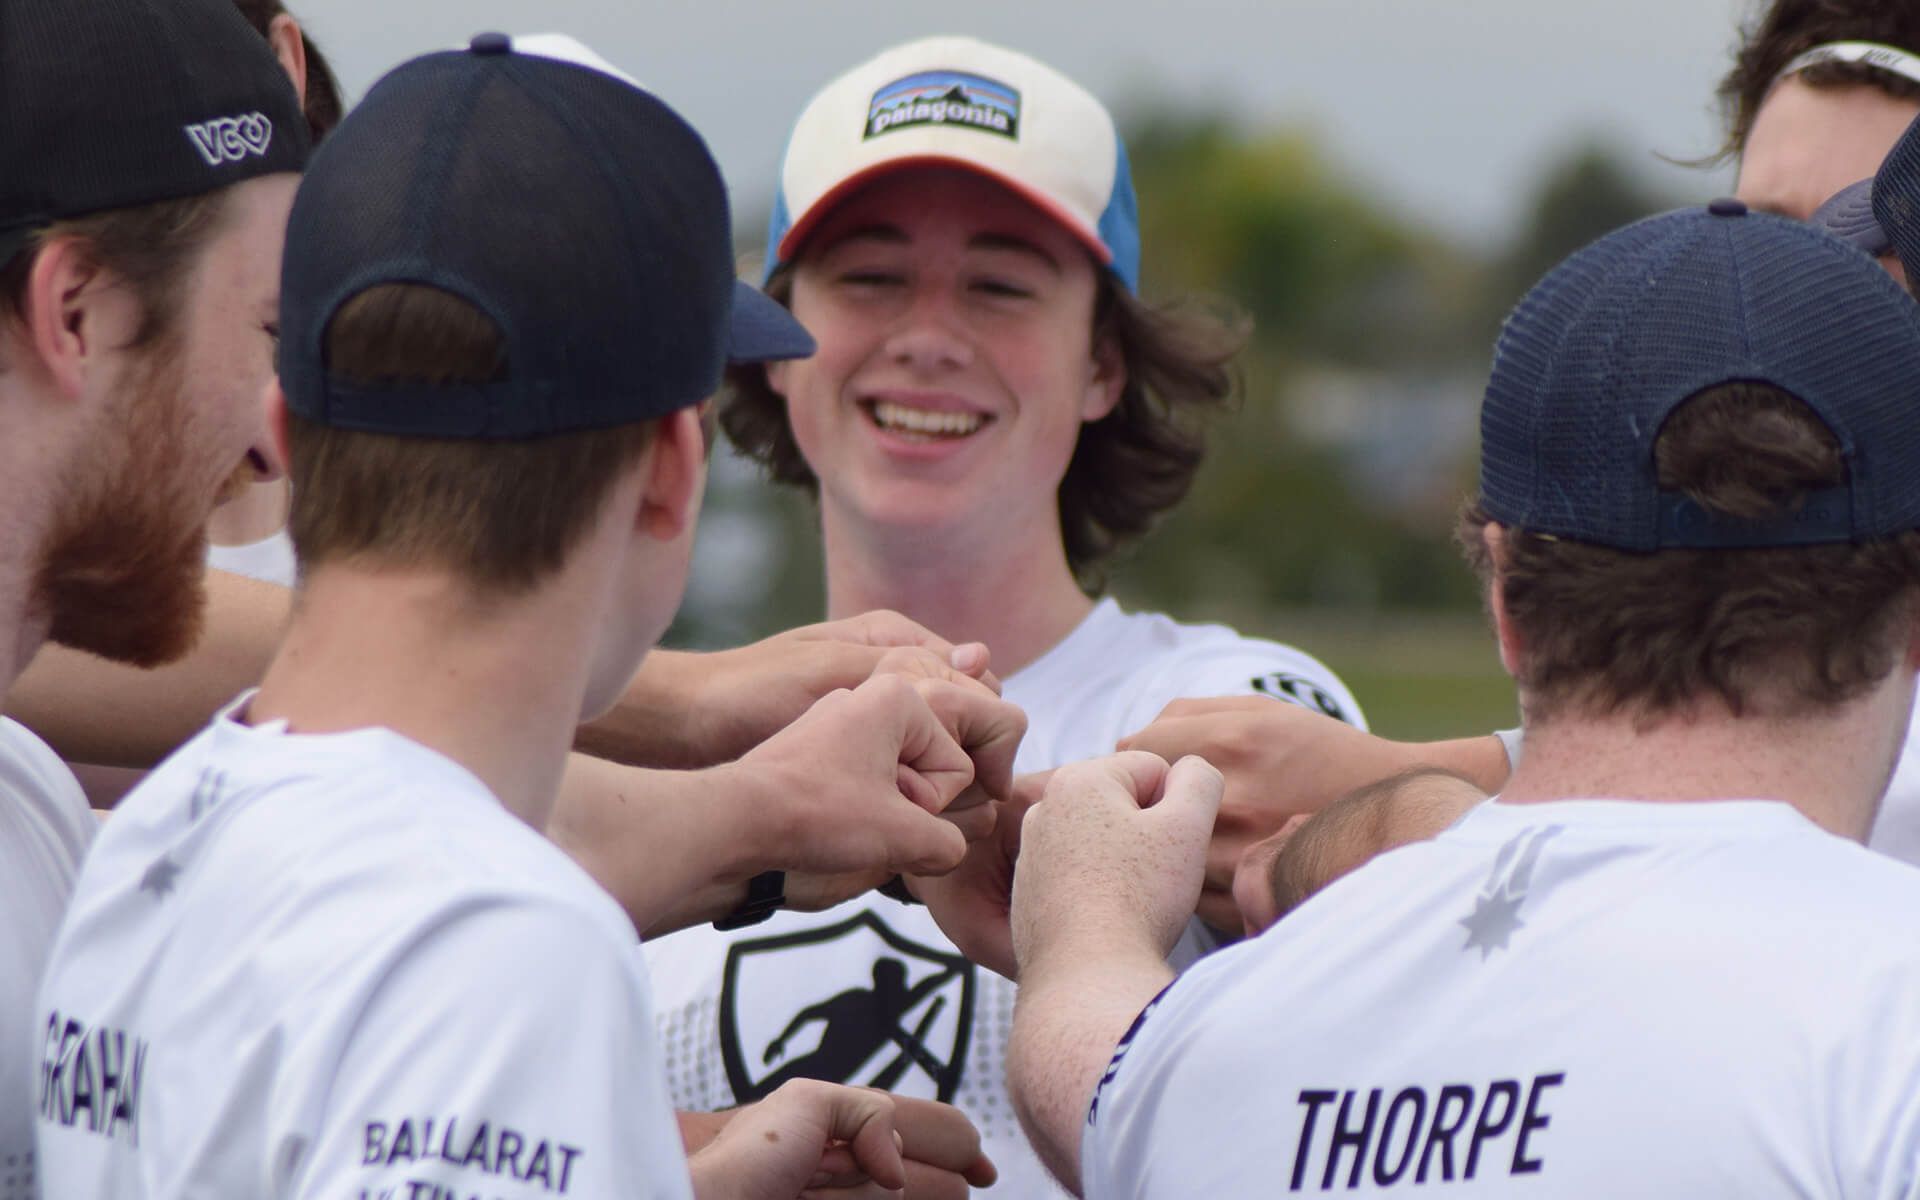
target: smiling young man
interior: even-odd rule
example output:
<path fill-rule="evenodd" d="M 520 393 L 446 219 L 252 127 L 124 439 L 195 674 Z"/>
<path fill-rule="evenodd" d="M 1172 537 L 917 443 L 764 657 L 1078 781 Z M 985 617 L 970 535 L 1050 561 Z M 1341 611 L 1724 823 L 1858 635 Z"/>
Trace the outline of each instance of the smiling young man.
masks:
<path fill-rule="evenodd" d="M 1352 696 L 1323 666 L 1298 651 L 1215 627 L 1187 626 L 1094 598 L 1106 560 L 1184 495 L 1202 456 L 1195 419 L 1224 403 L 1238 331 L 1216 321 L 1148 305 L 1138 296 L 1139 235 L 1125 150 L 1104 107 L 1081 87 L 1030 57 L 967 38 L 942 36 L 893 47 L 828 84 L 802 111 L 787 149 L 769 235 L 769 292 L 785 300 L 819 342 L 813 358 L 739 373 L 722 419 L 732 438 L 780 480 L 816 494 L 825 546 L 829 617 L 889 607 L 948 637 L 987 644 L 1008 697 L 1029 713 L 1017 767 L 1030 772 L 1103 752 L 1177 696 L 1262 692 L 1360 722 Z M 876 893 L 820 914 L 785 913 L 728 934 L 692 931 L 648 945 L 674 1097 L 684 1107 L 715 1108 L 750 1099 L 793 1072 L 953 1100 L 978 1123 L 1010 1196 L 1048 1195 L 1053 1187 L 1019 1132 L 1003 1090 L 1013 984 L 962 956 L 927 910 Z M 916 882 L 939 912 L 952 913 L 948 897 Z M 1004 888 L 997 923 L 1005 940 Z"/>
<path fill-rule="evenodd" d="M 0 512 L 0 695 L 49 640 L 136 665 L 164 662 L 183 654 L 200 630 L 205 524 L 222 481 L 265 442 L 257 408 L 271 371 L 281 235 L 308 144 L 297 98 L 265 45 L 225 0 L 104 0 L 96 5 L 13 0 L 0 8 Z M 34 986 L 95 822 L 70 772 L 22 726 L 0 721 L 0 1198 L 34 1195 L 29 1037 Z"/>

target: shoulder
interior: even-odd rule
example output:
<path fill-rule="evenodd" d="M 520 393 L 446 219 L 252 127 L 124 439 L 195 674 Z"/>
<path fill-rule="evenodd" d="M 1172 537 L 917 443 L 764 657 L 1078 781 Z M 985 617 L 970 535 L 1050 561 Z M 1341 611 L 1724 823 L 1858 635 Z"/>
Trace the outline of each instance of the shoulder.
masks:
<path fill-rule="evenodd" d="M 0 718 L 0 795 L 22 801 L 46 819 L 55 822 L 63 833 L 90 834 L 90 828 L 82 819 L 90 819 L 89 807 L 74 775 L 54 751 L 23 725 L 9 719 Z"/>
<path fill-rule="evenodd" d="M 1365 717 L 1348 687 L 1329 667 L 1302 649 L 1272 640 L 1244 635 L 1225 625 L 1184 623 L 1159 613 L 1122 614 L 1140 651 L 1132 671 L 1129 713 L 1137 727 L 1151 721 L 1165 705 L 1177 699 L 1258 694 L 1305 707 L 1365 729 Z"/>

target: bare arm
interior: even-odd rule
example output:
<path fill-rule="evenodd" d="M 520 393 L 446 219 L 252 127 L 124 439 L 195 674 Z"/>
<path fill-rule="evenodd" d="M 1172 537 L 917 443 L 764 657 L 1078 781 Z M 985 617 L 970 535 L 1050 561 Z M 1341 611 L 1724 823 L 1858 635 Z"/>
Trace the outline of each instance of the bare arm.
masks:
<path fill-rule="evenodd" d="M 1402 743 L 1380 738 L 1304 708 L 1257 696 L 1175 701 L 1146 729 L 1122 741 L 1122 750 L 1144 750 L 1171 761 L 1190 754 L 1203 757 L 1226 775 L 1226 791 L 1207 859 L 1205 885 L 1196 911 L 1209 925 L 1222 930 L 1239 929 L 1242 920 L 1232 893 L 1235 873 L 1248 848 L 1273 836 L 1292 820 L 1316 812 L 1363 785 L 1416 768 L 1429 767 L 1451 771 L 1489 793 L 1503 786 L 1510 767 L 1501 740 L 1491 735 L 1428 743 Z"/>
<path fill-rule="evenodd" d="M 165 667 L 143 671 L 53 644 L 43 648 L 6 696 L 7 712 L 37 733 L 67 760 L 125 767 L 149 768 L 201 730 L 223 704 L 260 680 L 275 651 L 290 612 L 290 591 L 227 572 L 209 571 L 207 577 L 206 632 L 190 655 Z"/>
<path fill-rule="evenodd" d="M 789 723 L 821 695 L 865 680 L 890 650 L 920 646 L 943 658 L 954 652 L 950 644 L 896 613 L 878 612 L 851 619 L 805 627 L 737 649 L 707 654 L 656 651 L 649 655 L 615 709 L 581 729 L 576 745 L 585 752 L 626 763 L 688 768 L 733 760 Z M 58 646 L 45 647 L 6 695 L 6 712 L 31 728 L 69 761 L 148 769 L 197 733 L 226 702 L 260 680 L 271 661 L 293 607 L 290 590 L 223 571 L 208 571 L 205 633 L 189 656 L 162 668 L 145 671 Z"/>
<path fill-rule="evenodd" d="M 1487 798 L 1477 785 L 1449 771 L 1417 768 L 1363 787 L 1331 804 L 1296 827 L 1290 826 L 1252 847 L 1241 860 L 1233 890 L 1249 936 L 1256 935 L 1328 885 L 1386 851 L 1434 837 Z"/>
<path fill-rule="evenodd" d="M 944 873 L 958 864 L 969 840 L 985 836 L 995 825 L 996 805 L 1011 789 L 1011 757 L 1025 726 L 1024 715 L 977 682 L 887 674 L 822 698 L 797 721 L 734 763 L 691 773 L 625 767 L 577 755 L 571 761 L 548 834 L 616 897 L 638 928 L 653 936 L 726 914 L 739 904 L 747 880 L 760 871 L 775 869 L 856 879 L 856 891 L 900 872 Z"/>
<path fill-rule="evenodd" d="M 1008 1057 L 1009 1086 L 1015 1107 L 1042 1161 L 1072 1190 L 1080 1192 L 1080 1134 L 1096 1089 L 1120 1041 L 1141 1011 L 1174 977 L 1165 961 L 1185 926 L 1199 891 L 1208 836 L 1220 802 L 1222 778 L 1202 760 L 1188 758 L 1170 770 L 1163 761 L 1149 754 L 1125 754 L 1061 769 L 1026 818 L 1014 887 L 1013 934 L 1021 981 Z"/>

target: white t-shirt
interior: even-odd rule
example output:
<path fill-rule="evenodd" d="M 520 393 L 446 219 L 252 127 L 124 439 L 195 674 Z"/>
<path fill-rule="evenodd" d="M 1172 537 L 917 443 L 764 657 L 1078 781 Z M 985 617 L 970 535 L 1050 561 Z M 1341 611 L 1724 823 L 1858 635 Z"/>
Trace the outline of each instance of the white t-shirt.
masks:
<path fill-rule="evenodd" d="M 646 944 L 671 1095 L 680 1109 L 711 1110 L 758 1098 L 792 1075 L 874 1086 L 955 1103 L 976 1123 L 1001 1176 L 992 1194 L 1021 1199 L 1061 1194 L 1024 1138 L 1006 1093 L 1004 1060 L 1015 992 L 1011 982 L 962 958 L 925 909 L 872 894 L 821 914 L 778 913 L 764 923 L 728 934 L 700 926 Z M 1326 667 L 1296 649 L 1239 635 L 1225 627 L 1184 625 L 1154 614 L 1128 614 L 1107 599 L 1050 652 L 1004 681 L 1004 695 L 1028 712 L 1029 726 L 1015 769 L 1030 772 L 1112 752 L 1119 738 L 1141 729 L 1175 698 L 1263 692 L 1363 723 L 1354 699 Z"/>
<path fill-rule="evenodd" d="M 224 716 L 160 767 L 114 814 L 85 865 L 40 992 L 36 1049 L 38 1150 L 47 1197 L 186 1199 L 190 1197 L 547 1200 L 688 1198 L 692 1191 L 654 1045 L 646 983 L 626 916 L 569 858 L 506 811 L 475 777 L 451 761 L 384 728 L 324 736 L 289 735 L 279 723 L 250 728 Z"/>
<path fill-rule="evenodd" d="M 1868 842 L 1868 847 L 1911 864 L 1920 865 L 1920 702 L 1916 702 L 1905 746 L 1897 763 Z"/>
<path fill-rule="evenodd" d="M 239 545 L 209 544 L 207 564 L 212 568 L 291 588 L 295 585 L 297 568 L 295 552 L 287 529 L 283 527 L 261 541 Z"/>
<path fill-rule="evenodd" d="M 1483 1196 L 1756 1198 L 1789 1196 L 1887 1200 L 1920 1194 L 1920 872 L 1822 831 L 1787 804 L 1755 801 L 1685 804 L 1571 801 L 1536 805 L 1483 804 L 1438 838 L 1388 853 L 1321 892 L 1261 936 L 1212 956 L 1175 981 L 1122 1042 L 1083 1130 L 1083 1177 L 1089 1199 L 1396 1192 Z"/>
<path fill-rule="evenodd" d="M 53 751 L 18 723 L 0 718 L 0 1200 L 32 1200 L 36 1196 L 33 1145 L 32 1088 L 37 1062 L 29 1053 L 36 1014 L 34 993 L 96 823 L 75 779 Z"/>

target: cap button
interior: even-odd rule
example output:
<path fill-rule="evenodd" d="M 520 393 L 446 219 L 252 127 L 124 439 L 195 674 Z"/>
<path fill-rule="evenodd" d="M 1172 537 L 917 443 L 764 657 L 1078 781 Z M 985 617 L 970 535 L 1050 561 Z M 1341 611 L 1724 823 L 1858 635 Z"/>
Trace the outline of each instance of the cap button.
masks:
<path fill-rule="evenodd" d="M 1736 217 L 1746 215 L 1749 210 L 1745 203 L 1735 198 L 1725 197 L 1713 200 L 1707 207 L 1707 211 L 1712 215 L 1720 217 Z"/>
<path fill-rule="evenodd" d="M 512 49 L 512 41 L 508 35 L 498 32 L 484 32 L 477 35 L 471 40 L 470 49 L 472 53 L 482 55 L 499 55 L 509 53 Z"/>

